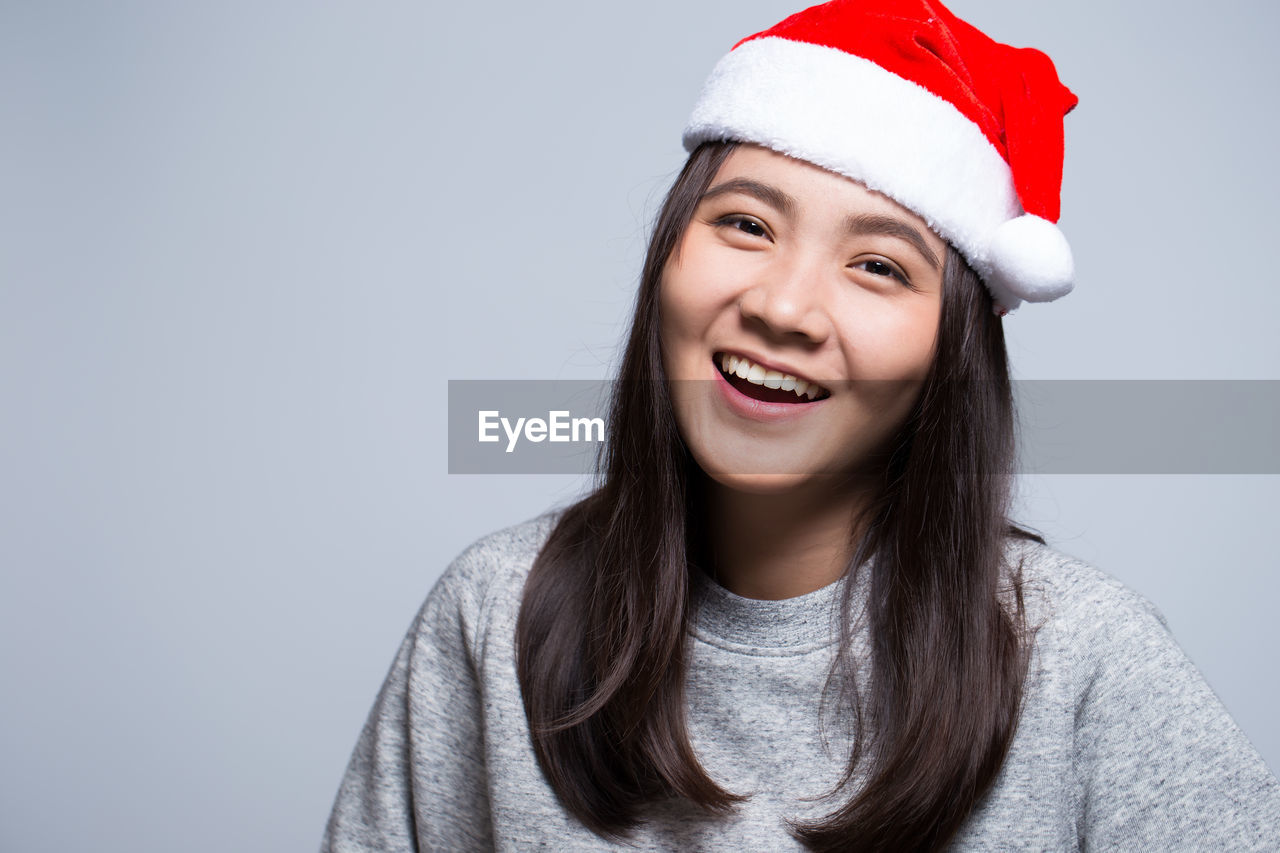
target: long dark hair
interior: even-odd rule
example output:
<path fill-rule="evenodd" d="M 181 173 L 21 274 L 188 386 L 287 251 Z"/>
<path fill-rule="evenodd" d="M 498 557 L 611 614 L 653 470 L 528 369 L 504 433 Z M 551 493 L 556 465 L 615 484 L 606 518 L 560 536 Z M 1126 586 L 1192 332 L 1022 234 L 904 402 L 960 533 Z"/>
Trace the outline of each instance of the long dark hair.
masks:
<path fill-rule="evenodd" d="M 953 249 L 945 261 L 942 311 L 935 358 L 918 399 L 889 454 L 850 573 L 870 565 L 866 618 L 873 649 L 870 682 L 859 691 L 850 654 L 850 595 L 842 597 L 841 635 L 832 678 L 844 706 L 851 706 L 860 732 L 840 787 L 858 770 L 865 782 L 847 803 L 819 822 L 793 825 L 793 832 L 812 849 L 935 850 L 943 848 L 992 784 L 1016 729 L 1028 648 L 1016 573 L 1005 572 L 1004 545 L 1008 535 L 1034 537 L 1006 520 L 1014 445 L 1012 395 L 1001 323 L 976 275 Z M 698 509 L 701 474 L 678 433 L 661 358 L 659 292 L 663 271 L 703 193 L 735 145 L 709 142 L 693 152 L 665 199 L 649 244 L 633 321 L 612 402 L 608 436 L 594 492 L 565 511 L 536 560 L 526 584 L 516 632 L 519 681 L 537 759 L 565 808 L 592 830 L 606 837 L 620 837 L 639 822 L 644 804 L 665 797 L 684 797 L 713 814 L 724 814 L 743 798 L 715 784 L 696 759 L 686 728 L 685 686 L 692 542 L 690 521 Z"/>

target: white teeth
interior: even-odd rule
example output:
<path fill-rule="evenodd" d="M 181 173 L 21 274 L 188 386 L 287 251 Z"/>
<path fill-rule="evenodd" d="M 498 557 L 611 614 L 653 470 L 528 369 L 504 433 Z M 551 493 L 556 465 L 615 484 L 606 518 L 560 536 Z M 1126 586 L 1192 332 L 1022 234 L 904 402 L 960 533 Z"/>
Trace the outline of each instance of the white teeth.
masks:
<path fill-rule="evenodd" d="M 735 375 L 751 383 L 773 389 L 792 391 L 799 397 L 807 397 L 810 401 L 815 399 L 825 391 L 818 385 L 775 370 L 768 370 L 745 359 L 731 354 L 722 353 L 720 360 L 721 369 L 727 374 Z"/>

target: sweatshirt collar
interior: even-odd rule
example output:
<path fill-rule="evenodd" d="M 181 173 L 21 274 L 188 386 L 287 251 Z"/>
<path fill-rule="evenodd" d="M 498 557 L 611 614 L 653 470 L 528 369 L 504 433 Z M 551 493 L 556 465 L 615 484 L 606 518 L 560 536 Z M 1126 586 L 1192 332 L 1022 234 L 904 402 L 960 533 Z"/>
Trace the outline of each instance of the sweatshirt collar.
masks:
<path fill-rule="evenodd" d="M 695 612 L 694 634 L 720 645 L 728 645 L 766 650 L 800 650 L 825 646 L 838 641 L 838 616 L 841 594 L 848 581 L 847 576 L 812 592 L 792 598 L 777 600 L 752 599 L 736 595 L 699 570 L 692 568 L 690 585 Z M 869 572 L 869 565 L 864 565 L 859 575 L 852 605 L 852 614 L 855 619 L 861 609 L 860 595 Z"/>

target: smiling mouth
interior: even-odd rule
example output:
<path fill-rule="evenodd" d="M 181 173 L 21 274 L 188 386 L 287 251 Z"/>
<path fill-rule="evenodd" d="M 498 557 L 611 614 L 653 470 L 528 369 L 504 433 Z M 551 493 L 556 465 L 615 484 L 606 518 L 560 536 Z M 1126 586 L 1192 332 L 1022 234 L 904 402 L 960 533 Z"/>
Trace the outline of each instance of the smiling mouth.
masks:
<path fill-rule="evenodd" d="M 713 359 L 721 373 L 734 388 L 745 395 L 761 402 L 776 403 L 807 404 L 829 397 L 831 392 L 816 383 L 774 370 L 769 370 L 740 356 L 722 352 L 714 354 Z"/>

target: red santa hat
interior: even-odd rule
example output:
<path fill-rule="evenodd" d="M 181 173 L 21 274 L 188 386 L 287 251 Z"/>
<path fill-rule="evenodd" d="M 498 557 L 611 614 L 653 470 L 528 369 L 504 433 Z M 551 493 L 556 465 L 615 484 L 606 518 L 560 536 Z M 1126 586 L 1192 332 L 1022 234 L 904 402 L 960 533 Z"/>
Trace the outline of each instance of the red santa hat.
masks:
<path fill-rule="evenodd" d="M 1057 225 L 1063 154 L 1063 118 L 1078 100 L 1059 80 L 1051 59 L 1039 51 L 999 44 L 933 0 L 836 0 L 799 12 L 771 28 L 742 40 L 718 63 L 706 83 L 682 137 L 687 151 L 710 139 L 756 143 L 858 180 L 917 213 L 968 260 L 992 293 L 997 313 L 1004 314 L 1022 303 L 1054 300 L 1070 291 L 1074 272 L 1070 249 Z"/>

